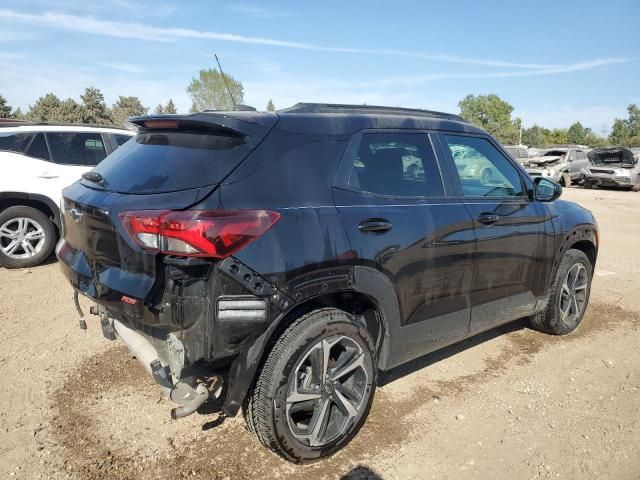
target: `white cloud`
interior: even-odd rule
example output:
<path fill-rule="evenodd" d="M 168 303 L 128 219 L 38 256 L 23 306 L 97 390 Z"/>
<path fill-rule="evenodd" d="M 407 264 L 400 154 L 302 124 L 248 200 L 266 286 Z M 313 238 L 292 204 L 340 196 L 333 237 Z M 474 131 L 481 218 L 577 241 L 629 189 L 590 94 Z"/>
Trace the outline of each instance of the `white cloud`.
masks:
<path fill-rule="evenodd" d="M 0 9 L 0 19 L 68 31 L 113 37 L 151 41 L 173 41 L 181 39 L 203 39 L 272 46 L 295 49 L 340 53 L 383 55 L 417 58 L 425 60 L 459 64 L 523 69 L 539 71 L 538 75 L 551 74 L 579 69 L 592 68 L 611 63 L 618 63 L 628 61 L 628 59 L 618 58 L 601 59 L 573 64 L 554 64 L 520 63 L 489 59 L 468 58 L 454 55 L 432 54 L 391 49 L 376 49 L 324 46 L 308 43 L 247 36 L 228 33 L 196 30 L 188 28 L 170 27 L 158 27 L 139 23 L 119 22 L 103 20 L 90 16 L 82 16 L 50 12 L 39 14 L 22 13 L 7 9 Z M 514 76 L 505 71 L 486 78 L 498 78 L 495 75 L 505 76 Z"/>

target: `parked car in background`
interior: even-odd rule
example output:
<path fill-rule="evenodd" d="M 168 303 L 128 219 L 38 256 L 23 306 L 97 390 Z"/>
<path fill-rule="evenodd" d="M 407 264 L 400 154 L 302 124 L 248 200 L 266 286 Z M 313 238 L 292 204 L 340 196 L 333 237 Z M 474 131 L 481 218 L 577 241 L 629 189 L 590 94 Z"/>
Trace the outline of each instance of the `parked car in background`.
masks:
<path fill-rule="evenodd" d="M 523 164 L 529 157 L 529 155 L 527 147 L 522 145 L 518 145 L 516 146 L 504 146 L 505 149 L 518 163 Z"/>
<path fill-rule="evenodd" d="M 59 207 L 62 189 L 75 181 L 132 137 L 133 133 L 123 129 L 76 125 L 27 124 L 23 122 L 3 122 L 0 126 L 0 221 L 0 265 L 9 268 L 31 267 L 37 265 L 47 258 L 53 250 L 60 231 Z"/>
<path fill-rule="evenodd" d="M 553 147 L 544 151 L 537 156 L 528 159 L 523 164 L 527 172 L 532 177 L 544 177 L 549 178 L 561 184 L 562 186 L 567 187 L 573 183 L 577 183 L 583 180 L 583 170 L 588 167 L 590 163 L 585 150 L 581 148 L 565 147 Z"/>
<path fill-rule="evenodd" d="M 410 109 L 367 106 L 300 104 L 276 113 L 248 111 L 194 113 L 189 115 L 138 117 L 130 120 L 140 128 L 136 137 L 64 191 L 64 236 L 56 248 L 61 270 L 76 292 L 94 300 L 104 337 L 122 340 L 179 407 L 172 410 L 173 419 L 194 413 L 205 401 L 224 392 L 223 413 L 234 416 L 242 409 L 249 430 L 265 445 L 290 461 L 315 460 L 338 451 L 352 439 L 368 417 L 379 373 L 512 320 L 529 317 L 533 327 L 552 334 L 567 334 L 578 326 L 586 309 L 598 247 L 597 227 L 592 214 L 576 204 L 558 199 L 562 187 L 546 178 L 531 179 L 489 134 L 454 115 Z M 470 176 L 469 161 L 483 166 Z M 492 173 L 488 183 L 482 172 L 490 165 Z"/>
<path fill-rule="evenodd" d="M 593 165 L 585 169 L 583 173 L 585 178 L 584 184 L 585 188 L 590 188 L 594 185 L 602 187 L 613 187 L 628 188 L 636 191 L 640 191 L 640 149 L 629 149 L 622 147 L 608 147 L 604 148 L 596 148 L 590 151 L 588 155 Z"/>

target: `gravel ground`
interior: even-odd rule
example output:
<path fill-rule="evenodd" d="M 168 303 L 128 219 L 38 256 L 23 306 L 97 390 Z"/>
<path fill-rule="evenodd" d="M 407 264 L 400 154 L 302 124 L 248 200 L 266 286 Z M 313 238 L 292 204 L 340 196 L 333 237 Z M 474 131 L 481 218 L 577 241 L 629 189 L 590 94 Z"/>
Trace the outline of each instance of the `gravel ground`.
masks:
<path fill-rule="evenodd" d="M 569 189 L 563 195 L 593 210 L 601 227 L 601 248 L 589 308 L 580 329 L 568 337 L 550 337 L 528 329 L 521 321 L 428 356 L 384 375 L 368 422 L 352 444 L 332 458 L 306 466 L 290 465 L 263 448 L 245 431 L 241 417 L 222 420 L 215 414 L 197 414 L 174 422 L 169 417 L 170 404 L 122 345 L 103 340 L 97 321 L 89 321 L 89 331 L 79 331 L 71 300 L 71 291 L 54 263 L 27 270 L 0 270 L 0 442 L 0 478 L 112 478 L 116 479 L 187 478 L 227 479 L 250 478 L 456 478 L 523 478 L 640 479 L 640 250 L 639 195 L 628 192 Z"/>

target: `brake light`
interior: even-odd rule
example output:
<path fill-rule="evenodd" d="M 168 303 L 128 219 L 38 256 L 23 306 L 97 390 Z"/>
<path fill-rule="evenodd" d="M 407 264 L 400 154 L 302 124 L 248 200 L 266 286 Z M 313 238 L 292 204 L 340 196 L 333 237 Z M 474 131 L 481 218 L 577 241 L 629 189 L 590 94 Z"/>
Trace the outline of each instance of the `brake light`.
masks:
<path fill-rule="evenodd" d="M 147 210 L 122 212 L 120 217 L 127 231 L 137 244 L 145 249 L 162 253 L 189 256 L 225 258 L 242 249 L 269 230 L 281 217 L 277 212 L 265 210 L 220 210 L 206 211 L 202 210 L 170 211 Z"/>

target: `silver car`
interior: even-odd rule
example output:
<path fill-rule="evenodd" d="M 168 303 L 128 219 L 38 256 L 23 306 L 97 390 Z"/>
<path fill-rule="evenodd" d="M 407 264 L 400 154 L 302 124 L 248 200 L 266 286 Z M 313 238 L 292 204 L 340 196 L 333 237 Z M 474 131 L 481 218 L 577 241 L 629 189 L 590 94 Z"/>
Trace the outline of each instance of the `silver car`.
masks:
<path fill-rule="evenodd" d="M 537 156 L 528 159 L 524 161 L 523 165 L 531 177 L 541 176 L 550 178 L 565 187 L 569 186 L 573 183 L 579 183 L 583 178 L 583 173 L 584 169 L 589 167 L 591 163 L 585 150 L 580 148 L 566 147 L 554 147 L 544 151 Z"/>
<path fill-rule="evenodd" d="M 613 187 L 628 188 L 636 191 L 640 191 L 640 148 L 629 149 L 622 147 L 611 147 L 607 148 L 597 148 L 590 151 L 588 155 L 593 164 L 583 172 L 585 180 L 585 188 L 590 188 L 594 185 L 602 187 Z"/>

